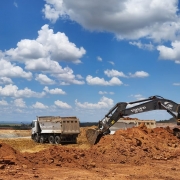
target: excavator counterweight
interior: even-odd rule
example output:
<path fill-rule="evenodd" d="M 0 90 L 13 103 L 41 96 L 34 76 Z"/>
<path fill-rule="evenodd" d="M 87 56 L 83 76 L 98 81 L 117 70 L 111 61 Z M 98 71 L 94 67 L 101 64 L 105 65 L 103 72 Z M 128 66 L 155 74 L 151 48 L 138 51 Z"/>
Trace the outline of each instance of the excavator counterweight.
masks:
<path fill-rule="evenodd" d="M 128 116 L 139 113 L 155 110 L 165 110 L 175 118 L 177 122 L 177 125 L 180 125 L 180 104 L 178 104 L 170 100 L 164 98 L 160 96 L 151 96 L 149 98 L 137 101 L 127 103 L 125 102 L 120 102 L 110 109 L 110 110 L 105 116 L 102 120 L 99 121 L 97 129 L 89 129 L 86 131 L 86 135 L 88 142 L 92 145 L 96 144 L 100 140 L 102 136 L 108 134 L 109 132 L 109 128 L 116 123 L 119 119 L 125 117 L 123 116 Z M 128 104 L 133 105 L 131 104 L 136 104 L 135 106 L 128 108 L 127 107 Z"/>

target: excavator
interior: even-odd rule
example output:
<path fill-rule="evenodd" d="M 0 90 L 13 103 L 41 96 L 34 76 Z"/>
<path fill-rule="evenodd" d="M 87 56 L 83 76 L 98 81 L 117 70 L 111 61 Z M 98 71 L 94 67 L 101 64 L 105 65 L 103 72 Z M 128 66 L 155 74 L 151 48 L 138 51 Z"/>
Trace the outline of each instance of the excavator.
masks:
<path fill-rule="evenodd" d="M 178 104 L 168 99 L 164 99 L 163 97 L 155 95 L 156 96 L 150 96 L 149 98 L 127 103 L 128 102 L 121 102 L 117 103 L 114 107 L 112 107 L 102 120 L 99 121 L 96 129 L 88 129 L 86 132 L 86 137 L 88 141 L 91 145 L 98 143 L 102 136 L 109 134 L 110 132 L 109 128 L 115 124 L 119 119 L 125 117 L 123 116 L 128 116 L 139 113 L 155 110 L 165 110 L 170 114 L 176 119 L 177 125 L 180 125 L 180 104 Z M 180 131 L 178 128 L 174 128 L 173 131 L 174 135 L 175 135 L 180 138 Z M 128 105 L 131 107 L 127 108 L 127 106 Z M 132 107 L 133 104 L 137 104 L 133 106 Z"/>

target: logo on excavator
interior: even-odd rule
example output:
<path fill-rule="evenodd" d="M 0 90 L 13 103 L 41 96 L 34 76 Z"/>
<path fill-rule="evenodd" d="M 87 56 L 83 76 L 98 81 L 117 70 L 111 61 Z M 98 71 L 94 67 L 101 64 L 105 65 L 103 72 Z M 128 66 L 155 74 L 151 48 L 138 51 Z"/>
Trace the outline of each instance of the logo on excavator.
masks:
<path fill-rule="evenodd" d="M 172 109 L 173 107 L 173 105 L 172 104 L 168 102 L 164 102 L 164 106 L 165 105 L 167 109 Z"/>
<path fill-rule="evenodd" d="M 147 106 L 141 106 L 143 107 L 136 108 L 131 110 L 131 112 L 136 113 L 144 112 L 142 111 L 147 108 L 145 107 Z"/>

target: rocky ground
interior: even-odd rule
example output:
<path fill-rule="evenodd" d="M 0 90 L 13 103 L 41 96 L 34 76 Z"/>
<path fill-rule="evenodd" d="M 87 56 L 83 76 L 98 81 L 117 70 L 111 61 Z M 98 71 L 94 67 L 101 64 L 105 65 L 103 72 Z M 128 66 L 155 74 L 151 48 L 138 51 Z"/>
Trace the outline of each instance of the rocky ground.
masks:
<path fill-rule="evenodd" d="M 13 179 L 51 179 L 55 180 L 58 179 L 67 180 L 71 179 L 76 180 L 94 179 L 101 180 L 114 180 L 118 179 L 125 180 L 149 179 L 156 180 L 164 179 L 171 180 L 176 180 L 180 179 L 179 175 L 180 167 L 180 140 L 172 134 L 172 130 L 168 127 L 162 128 L 161 126 L 154 129 L 147 129 L 143 124 L 142 126 L 124 130 L 120 130 L 112 135 L 107 135 L 102 138 L 99 143 L 93 146 L 89 145 L 86 139 L 85 134 L 87 128 L 81 128 L 81 132 L 78 138 L 77 144 L 58 145 L 42 144 L 38 144 L 27 138 L 21 138 L 24 137 L 29 137 L 31 131 L 24 131 L 8 132 L 8 130 L 1 131 L 0 134 L 20 134 L 15 138 L 7 138 L 0 136 L 0 180 Z"/>

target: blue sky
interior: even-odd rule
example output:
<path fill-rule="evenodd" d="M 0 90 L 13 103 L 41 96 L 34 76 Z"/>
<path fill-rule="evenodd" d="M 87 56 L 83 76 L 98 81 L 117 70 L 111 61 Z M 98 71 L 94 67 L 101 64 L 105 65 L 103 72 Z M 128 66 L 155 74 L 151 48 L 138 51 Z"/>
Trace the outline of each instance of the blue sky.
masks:
<path fill-rule="evenodd" d="M 82 0 L 75 1 L 73 0 L 28 0 L 24 1 L 20 0 L 1 1 L 0 12 L 0 115 L 0 121 L 15 121 L 28 122 L 42 115 L 77 116 L 81 122 L 98 122 L 117 102 L 130 102 L 145 98 L 154 95 L 159 95 L 176 102 L 180 104 L 180 50 L 180 30 L 179 1 L 175 0 L 168 1 L 152 0 L 125 0 L 121 1 L 115 0 L 90 0 L 92 1 Z M 167 119 L 171 117 L 166 111 L 153 111 L 140 114 L 133 116 L 142 119 L 154 119 L 156 120 Z"/>

